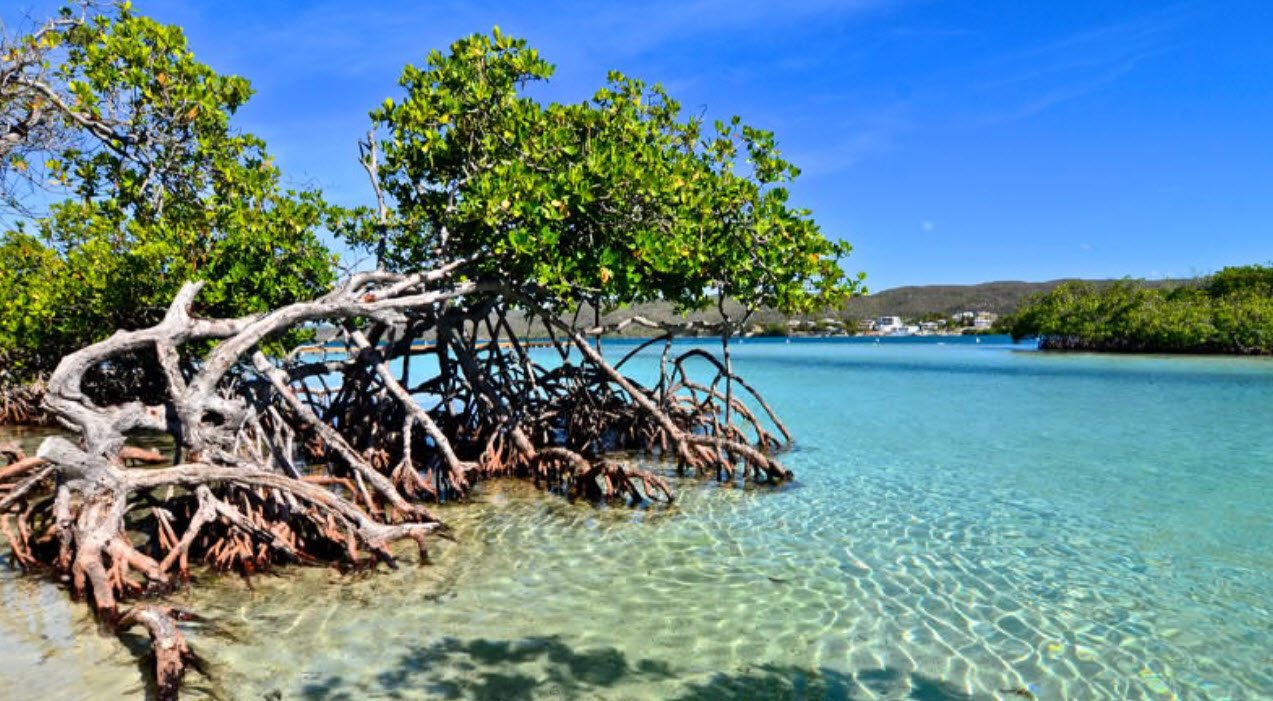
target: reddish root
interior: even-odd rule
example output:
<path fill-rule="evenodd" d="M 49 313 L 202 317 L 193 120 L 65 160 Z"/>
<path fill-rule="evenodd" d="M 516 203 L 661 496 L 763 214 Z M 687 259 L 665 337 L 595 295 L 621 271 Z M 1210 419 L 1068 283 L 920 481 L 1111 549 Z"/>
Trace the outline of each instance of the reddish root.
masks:
<path fill-rule="evenodd" d="M 172 607 L 142 604 L 133 607 L 118 619 L 118 629 L 125 630 L 139 624 L 145 628 L 150 638 L 154 657 L 154 680 L 156 687 L 156 698 L 160 701 L 176 701 L 181 683 L 188 666 L 198 664 L 198 658 L 191 649 L 177 625 L 177 620 L 189 619 L 189 614 Z"/>

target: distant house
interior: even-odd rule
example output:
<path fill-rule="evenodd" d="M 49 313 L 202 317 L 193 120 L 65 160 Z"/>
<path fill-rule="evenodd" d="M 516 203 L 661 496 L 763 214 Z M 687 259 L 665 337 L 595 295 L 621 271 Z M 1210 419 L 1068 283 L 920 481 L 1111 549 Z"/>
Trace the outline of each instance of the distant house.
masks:
<path fill-rule="evenodd" d="M 973 321 L 973 327 L 977 329 L 990 329 L 994 324 L 999 315 L 989 312 L 982 311 L 975 314 Z"/>
<path fill-rule="evenodd" d="M 875 321 L 875 330 L 880 333 L 884 334 L 899 333 L 906 333 L 907 327 L 900 317 L 896 316 L 880 316 Z"/>
<path fill-rule="evenodd" d="M 936 334 L 942 325 L 934 321 L 926 321 L 919 324 L 920 333 L 925 334 Z"/>
<path fill-rule="evenodd" d="M 992 327 L 999 316 L 993 312 L 983 311 L 963 311 L 952 315 L 951 320 L 954 325 L 966 327 L 970 326 L 977 329 L 988 329 Z"/>

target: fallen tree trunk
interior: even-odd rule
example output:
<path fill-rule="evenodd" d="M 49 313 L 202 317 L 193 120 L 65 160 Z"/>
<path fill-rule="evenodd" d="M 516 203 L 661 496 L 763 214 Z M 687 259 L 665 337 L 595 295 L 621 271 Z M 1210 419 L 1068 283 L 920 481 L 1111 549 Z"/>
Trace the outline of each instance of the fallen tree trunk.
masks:
<path fill-rule="evenodd" d="M 560 363 L 544 368 L 512 332 L 505 315 L 520 295 L 497 284 L 451 280 L 453 265 L 411 276 L 376 271 L 356 276 L 324 297 L 243 319 L 203 319 L 190 314 L 200 283 L 184 286 L 159 325 L 123 332 L 65 357 L 49 379 L 43 405 L 75 436 L 47 438 L 33 457 L 14 446 L 0 446 L 0 529 L 18 566 L 61 574 L 109 626 L 145 626 L 155 647 L 155 679 L 161 698 L 175 697 L 187 664 L 194 658 L 171 608 L 143 603 L 121 608 L 186 582 L 194 565 L 251 574 L 286 563 L 397 567 L 396 543 L 410 541 L 425 561 L 429 539 L 446 529 L 426 503 L 466 497 L 477 481 L 496 476 L 523 477 L 564 496 L 595 501 L 673 501 L 666 477 L 611 458 L 616 451 L 638 451 L 676 460 L 680 470 L 732 480 L 740 463 L 743 478 L 768 483 L 792 478 L 771 453 L 789 443 L 791 437 L 757 393 L 716 361 L 714 379 L 696 384 L 685 367 L 701 350 L 666 360 L 672 337 L 668 334 L 656 389 L 646 389 L 608 362 L 584 334 L 544 310 L 530 307 L 549 331 Z M 167 391 L 102 405 L 85 390 L 85 377 L 142 352 L 155 354 Z M 336 338 L 317 353 L 271 358 L 261 350 L 272 338 L 317 324 L 329 325 Z M 168 457 L 129 444 L 140 433 L 171 435 L 174 450 Z M 752 411 L 737 394 L 715 390 L 721 380 L 739 383 L 759 405 Z M 436 342 L 425 350 L 415 344 L 425 334 Z M 426 366 L 411 372 L 412 356 Z M 784 438 L 775 439 L 761 417 Z"/>

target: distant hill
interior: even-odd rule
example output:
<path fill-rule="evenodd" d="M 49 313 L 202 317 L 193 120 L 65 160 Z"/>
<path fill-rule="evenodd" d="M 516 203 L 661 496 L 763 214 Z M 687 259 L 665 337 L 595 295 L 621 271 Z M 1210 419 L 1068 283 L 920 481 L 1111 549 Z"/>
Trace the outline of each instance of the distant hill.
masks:
<path fill-rule="evenodd" d="M 811 315 L 806 320 L 834 319 L 849 323 L 864 319 L 888 315 L 910 320 L 932 314 L 946 316 L 965 311 L 984 311 L 1002 315 L 1013 313 L 1025 299 L 1035 294 L 1046 292 L 1071 279 L 1059 279 L 1043 282 L 1001 281 L 967 285 L 934 285 L 898 287 L 850 300 L 844 308 Z M 660 323 L 683 323 L 689 320 L 710 322 L 718 317 L 715 308 L 683 315 L 676 314 L 668 304 L 650 303 L 626 308 L 604 315 L 602 321 L 615 322 L 634 315 L 640 315 Z M 761 325 L 784 323 L 790 318 L 772 310 L 761 310 L 752 317 L 751 323 Z M 1188 284 L 1188 280 L 1157 280 L 1144 283 L 1152 287 Z M 646 336 L 651 333 L 647 328 L 631 327 L 624 335 Z M 514 329 L 525 332 L 523 319 L 512 319 Z M 737 315 L 741 311 L 737 304 L 727 303 L 727 311 Z M 1088 280 L 1096 285 L 1109 284 L 1115 280 Z M 584 310 L 580 319 L 592 319 L 591 311 Z"/>
<path fill-rule="evenodd" d="M 867 296 L 851 299 L 841 315 L 859 319 L 890 315 L 913 318 L 930 314 L 939 314 L 945 316 L 964 311 L 986 311 L 1002 315 L 1011 313 L 1029 296 L 1049 291 L 1065 281 L 1054 280 L 1045 282 L 1000 281 L 971 285 L 935 285 L 898 287 Z"/>
<path fill-rule="evenodd" d="M 1060 279 L 1043 282 L 1000 281 L 969 285 L 941 285 L 907 286 L 885 290 L 868 296 L 852 299 L 842 313 L 845 318 L 861 319 L 889 315 L 913 318 L 931 314 L 949 315 L 966 311 L 985 311 L 1003 315 L 1013 313 L 1027 297 L 1050 291 L 1069 279 Z"/>
<path fill-rule="evenodd" d="M 1058 279 L 1044 282 L 1000 281 L 969 285 L 935 285 L 898 287 L 867 296 L 853 299 L 839 315 L 843 318 L 861 319 L 889 315 L 913 318 L 929 314 L 948 315 L 965 311 L 986 311 L 1001 315 L 1013 313 L 1025 299 L 1033 295 L 1050 291 L 1061 284 L 1075 279 Z M 1149 287 L 1174 286 L 1185 284 L 1188 280 L 1168 280 L 1146 281 Z M 1109 284 L 1115 280 L 1088 280 L 1098 285 Z"/>

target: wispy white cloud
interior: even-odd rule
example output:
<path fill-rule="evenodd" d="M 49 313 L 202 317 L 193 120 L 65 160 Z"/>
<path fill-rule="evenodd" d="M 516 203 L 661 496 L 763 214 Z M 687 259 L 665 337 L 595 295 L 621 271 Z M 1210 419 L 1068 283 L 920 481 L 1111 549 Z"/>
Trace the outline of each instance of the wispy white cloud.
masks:
<path fill-rule="evenodd" d="M 807 178 L 819 178 L 836 175 L 853 166 L 867 157 L 889 151 L 897 138 L 911 128 L 912 122 L 907 103 L 897 102 L 873 109 L 859 109 L 854 113 L 829 123 L 810 119 L 778 125 L 779 134 L 796 133 L 805 136 L 796 146 L 786 149 L 787 154 L 802 170 Z M 818 113 L 826 114 L 824 108 Z"/>
<path fill-rule="evenodd" d="M 152 0 L 146 9 L 161 20 L 186 26 L 199 57 L 223 71 L 245 74 L 260 91 L 241 116 L 241 125 L 264 136 L 291 174 L 304 182 L 315 178 L 336 200 L 355 199 L 366 186 L 352 156 L 353 143 L 368 127 L 366 111 L 397 90 L 395 83 L 404 63 L 421 63 L 429 49 L 443 48 L 458 37 L 499 25 L 507 32 L 524 37 L 560 68 L 552 84 L 533 89 L 539 98 L 567 101 L 584 99 L 603 82 L 606 69 L 616 68 L 663 83 L 673 95 L 684 100 L 686 111 L 716 117 L 739 112 L 755 125 L 776 130 L 786 153 L 810 175 L 841 172 L 866 154 L 887 149 L 899 126 L 898 115 L 870 104 L 839 109 L 832 123 L 800 103 L 818 99 L 817 90 L 785 90 L 781 75 L 804 76 L 825 72 L 828 60 L 836 58 L 839 47 L 809 44 L 775 53 L 772 62 L 760 48 L 749 58 L 734 60 L 740 47 L 787 41 L 790 36 L 870 17 L 913 0 L 817 0 L 778 4 L 769 0 L 659 0 L 647 3 L 580 3 L 552 0 L 538 4 L 533 12 L 489 3 L 396 1 L 352 4 L 344 0 L 254 4 L 234 2 L 214 5 L 194 0 Z M 766 98 L 748 87 L 766 79 Z M 761 68 L 772 73 L 758 79 Z M 840 93 L 831 99 L 847 101 Z"/>
<path fill-rule="evenodd" d="M 897 5 L 899 0 L 808 0 L 793 3 L 775 2 L 771 0 L 696 0 L 689 2 L 669 1 L 594 5 L 605 9 L 592 13 L 577 13 L 577 5 L 570 4 L 564 16 L 575 16 L 566 23 L 591 27 L 595 32 L 576 36 L 576 40 L 585 42 L 598 41 L 621 53 L 638 53 L 672 42 L 748 29 L 773 31 L 811 21 L 836 22 Z"/>
<path fill-rule="evenodd" d="M 905 25 L 891 28 L 887 31 L 887 35 L 896 39 L 941 39 L 960 38 L 976 36 L 977 32 L 970 29 L 958 27 L 931 26 Z"/>
<path fill-rule="evenodd" d="M 1039 86 L 1023 89 L 1023 100 L 983 114 L 973 122 L 978 125 L 985 126 L 1027 118 L 1053 107 L 1091 94 L 1129 74 L 1144 60 L 1163 51 L 1153 51 L 1127 58 L 1122 62 L 1111 65 L 1093 63 L 1095 71 L 1060 82 L 1051 86 Z"/>
<path fill-rule="evenodd" d="M 899 0 L 808 0 L 797 3 L 779 3 L 766 0 L 711 0 L 608 3 L 542 2 L 533 13 L 496 7 L 488 3 L 396 1 L 358 4 L 340 0 L 321 0 L 316 2 L 288 4 L 283 23 L 277 11 L 264 13 L 241 9 L 234 18 L 224 16 L 228 8 L 183 1 L 160 4 L 169 14 L 201 17 L 207 24 L 232 24 L 243 39 L 232 50 L 241 58 L 252 57 L 315 72 L 357 74 L 386 65 L 400 67 L 404 53 L 419 61 L 428 49 L 441 46 L 466 33 L 488 31 L 497 24 L 514 33 L 530 38 L 537 45 L 584 52 L 602 51 L 609 56 L 629 56 L 651 51 L 669 44 L 742 31 L 772 31 L 813 22 L 838 22 L 899 4 Z"/>
<path fill-rule="evenodd" d="M 1170 51 L 1178 44 L 1177 32 L 1190 13 L 1186 5 L 1173 5 L 1147 14 L 1071 33 L 1032 46 L 1006 51 L 986 61 L 959 69 L 967 83 L 966 92 L 990 106 L 968 120 L 975 126 L 984 126 L 1026 118 L 1098 91 L 1130 74 L 1146 61 Z"/>

